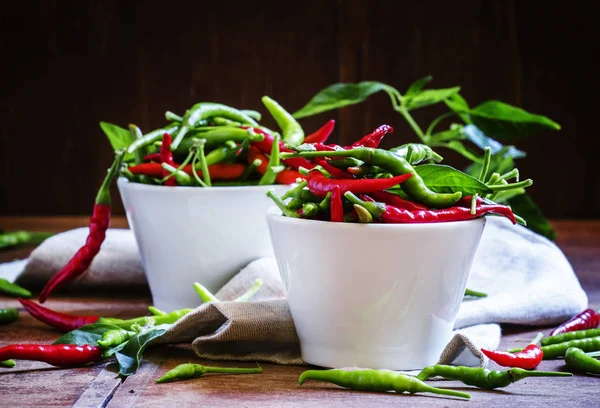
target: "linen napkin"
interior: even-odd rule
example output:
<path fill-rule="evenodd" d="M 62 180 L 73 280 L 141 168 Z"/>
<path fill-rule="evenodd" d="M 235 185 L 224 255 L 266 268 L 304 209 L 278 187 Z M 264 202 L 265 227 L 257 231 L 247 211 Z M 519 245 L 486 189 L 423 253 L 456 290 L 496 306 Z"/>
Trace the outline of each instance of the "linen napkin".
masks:
<path fill-rule="evenodd" d="M 489 293 L 488 298 L 463 301 L 458 314 L 453 337 L 440 357 L 440 363 L 484 366 L 488 361 L 478 350 L 482 347 L 496 349 L 500 339 L 500 323 L 539 325 L 559 323 L 584 309 L 587 304 L 587 298 L 565 256 L 555 244 L 523 227 L 514 225 L 499 217 L 489 217 L 486 225 L 468 283 L 469 288 Z M 217 297 L 224 302 L 203 304 L 179 321 L 159 341 L 163 343 L 191 342 L 199 357 L 214 359 L 257 360 L 288 364 L 302 364 L 297 337 L 275 261 L 271 258 L 262 258 L 251 263 L 218 292 Z M 128 230 L 111 229 L 98 255 L 87 272 L 71 285 L 80 289 L 109 287 L 138 287 L 145 284 L 143 269 L 133 234 Z M 83 228 L 52 236 L 33 251 L 24 269 L 17 278 L 17 282 L 32 288 L 41 286 L 68 261 L 86 239 L 88 229 Z M 258 276 L 265 283 L 252 302 L 240 303 L 228 302 L 247 290 Z M 0 277 L 15 273 L 15 264 L 0 264 Z"/>

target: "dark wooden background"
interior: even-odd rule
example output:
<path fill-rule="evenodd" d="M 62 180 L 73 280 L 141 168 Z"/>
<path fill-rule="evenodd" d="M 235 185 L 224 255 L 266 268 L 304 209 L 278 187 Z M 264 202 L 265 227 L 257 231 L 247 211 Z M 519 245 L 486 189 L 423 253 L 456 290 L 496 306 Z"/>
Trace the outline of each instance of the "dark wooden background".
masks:
<path fill-rule="evenodd" d="M 530 154 L 518 164 L 522 174 L 536 181 L 529 191 L 548 216 L 556 218 L 600 218 L 600 187 L 593 167 L 600 146 L 597 121 L 596 85 L 599 2 L 475 1 L 383 1 L 307 0 L 300 2 L 266 1 L 220 2 L 184 1 L 82 1 L 20 0 L 0 3 L 0 165 L 3 173 L 0 215 L 89 214 L 96 190 L 111 159 L 111 148 L 97 124 L 101 119 L 124 126 L 132 121 L 147 131 L 164 124 L 164 110 L 182 112 L 197 101 L 218 101 L 241 108 L 261 109 L 260 96 L 269 95 L 294 112 L 318 90 L 338 81 L 380 80 L 404 90 L 412 80 L 430 74 L 434 76 L 433 87 L 461 85 L 465 96 L 473 106 L 487 99 L 498 99 L 548 116 L 562 124 L 562 132 L 543 132 L 516 145 Z M 308 133 L 332 117 L 338 121 L 335 139 L 341 142 L 357 138 L 382 123 L 389 123 L 397 129 L 387 142 L 391 146 L 416 139 L 382 93 L 361 105 L 301 121 Z M 429 121 L 437 112 L 425 109 L 414 112 L 418 121 Z M 115 187 L 114 199 L 117 214 L 124 212 Z M 451 165 L 462 165 L 452 154 L 444 154 Z"/>

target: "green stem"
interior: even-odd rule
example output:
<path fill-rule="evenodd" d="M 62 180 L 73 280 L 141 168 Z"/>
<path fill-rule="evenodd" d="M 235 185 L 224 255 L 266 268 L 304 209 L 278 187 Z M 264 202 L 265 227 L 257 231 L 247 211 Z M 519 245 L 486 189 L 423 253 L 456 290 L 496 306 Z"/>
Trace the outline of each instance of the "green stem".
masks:
<path fill-rule="evenodd" d="M 167 315 L 167 313 L 153 306 L 149 306 L 148 309 L 154 316 L 162 316 Z"/>
<path fill-rule="evenodd" d="M 530 343 L 531 344 L 536 345 L 541 341 L 544 336 L 543 333 L 539 332 L 536 336 Z"/>
<path fill-rule="evenodd" d="M 505 191 L 520 188 L 525 188 L 531 186 L 534 182 L 530 179 L 528 179 L 523 181 L 515 183 L 503 185 L 488 185 L 488 188 L 495 192 L 501 191 Z"/>
<path fill-rule="evenodd" d="M 486 293 L 481 292 L 472 290 L 466 287 L 464 295 L 467 296 L 471 296 L 475 297 L 484 298 L 488 296 Z"/>
<path fill-rule="evenodd" d="M 263 281 L 261 278 L 257 278 L 252 286 L 243 294 L 234 300 L 234 301 L 239 302 L 245 302 L 250 300 L 260 289 L 263 285 Z"/>
<path fill-rule="evenodd" d="M 95 201 L 96 204 L 108 205 L 109 206 L 111 205 L 110 192 L 110 186 L 113 180 L 118 174 L 120 170 L 124 155 L 124 150 L 119 150 L 115 152 L 115 157 L 113 162 L 109 170 L 107 175 L 106 175 L 100 188 L 98 191 Z"/>
<path fill-rule="evenodd" d="M 486 179 L 487 173 L 489 169 L 491 158 L 491 149 L 488 145 L 484 150 L 484 156 L 483 163 L 479 177 L 479 180 L 484 183 Z"/>
<path fill-rule="evenodd" d="M 180 116 L 170 111 L 166 111 L 165 113 L 165 117 L 168 121 L 181 123 L 183 121 L 183 117 Z"/>
<path fill-rule="evenodd" d="M 214 302 L 219 302 L 219 300 L 205 287 L 196 281 L 193 285 L 193 286 L 199 296 L 203 302 L 203 303 Z"/>
<path fill-rule="evenodd" d="M 194 155 L 194 151 L 190 151 L 188 155 L 184 161 L 176 169 L 177 172 L 182 170 L 192 159 Z M 168 176 L 165 177 L 159 182 L 163 183 L 165 182 L 176 174 L 176 172 L 171 172 Z"/>
<path fill-rule="evenodd" d="M 355 209 L 360 223 L 372 223 L 373 221 L 373 217 L 369 211 L 361 205 L 357 204 L 353 204 L 354 209 Z"/>
<path fill-rule="evenodd" d="M 475 215 L 476 214 L 477 200 L 478 195 L 477 194 L 473 194 L 471 200 L 470 213 L 471 215 Z"/>
<path fill-rule="evenodd" d="M 199 160 L 199 152 L 200 151 L 196 150 L 192 162 L 192 174 L 195 180 L 200 186 L 204 187 L 208 187 L 200 177 L 198 176 L 196 168 L 198 160 Z"/>
<path fill-rule="evenodd" d="M 201 139 L 193 145 L 197 148 L 199 161 L 204 183 L 206 186 L 211 187 L 211 181 L 205 154 L 204 152 L 204 148 L 206 141 L 205 139 Z"/>
<path fill-rule="evenodd" d="M 518 224 L 525 226 L 527 226 L 527 224 L 526 220 L 517 214 L 514 214 L 516 220 Z"/>
<path fill-rule="evenodd" d="M 499 179 L 503 180 L 507 180 L 513 178 L 518 182 L 519 180 L 519 170 L 515 168 L 508 172 L 500 176 Z"/>
<path fill-rule="evenodd" d="M 293 218 L 300 218 L 300 217 L 296 212 L 289 210 L 284 202 L 280 197 L 275 194 L 274 190 L 270 189 L 266 193 L 269 198 L 271 198 L 284 215 Z"/>
<path fill-rule="evenodd" d="M 456 112 L 450 111 L 452 112 L 447 112 L 441 115 L 432 121 L 425 133 L 426 137 L 431 137 L 432 134 L 436 126 L 443 120 L 452 116 L 457 115 Z"/>
<path fill-rule="evenodd" d="M 402 107 L 397 111 L 400 112 L 420 139 L 422 143 L 427 144 L 429 140 L 428 139 L 424 134 L 420 127 L 412 117 L 406 108 Z"/>

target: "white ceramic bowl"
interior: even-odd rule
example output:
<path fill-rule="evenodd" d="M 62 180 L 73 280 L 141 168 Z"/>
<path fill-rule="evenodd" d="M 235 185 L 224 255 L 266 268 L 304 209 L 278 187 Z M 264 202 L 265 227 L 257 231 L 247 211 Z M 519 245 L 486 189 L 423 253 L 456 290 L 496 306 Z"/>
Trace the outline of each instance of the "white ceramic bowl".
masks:
<path fill-rule="evenodd" d="M 408 370 L 419 369 L 437 362 L 450 337 L 463 296 L 472 263 L 484 229 L 485 218 L 467 221 L 424 224 L 363 224 L 337 223 L 288 218 L 281 215 L 278 209 L 270 208 L 267 213 L 267 219 L 277 261 L 287 291 L 288 301 L 300 341 L 302 357 L 307 363 L 332 368 L 357 366 L 378 369 Z"/>
<path fill-rule="evenodd" d="M 283 194 L 290 186 L 278 185 L 243 187 L 219 187 L 211 188 L 155 186 L 129 182 L 121 177 L 118 184 L 129 224 L 136 238 L 155 307 L 168 311 L 183 308 L 192 308 L 202 303 L 193 288 L 193 282 L 199 282 L 213 292 L 218 291 L 225 283 L 250 262 L 260 257 L 273 255 L 272 249 L 264 216 L 266 210 L 273 203 L 266 195 L 266 191 L 272 187 L 278 194 Z"/>

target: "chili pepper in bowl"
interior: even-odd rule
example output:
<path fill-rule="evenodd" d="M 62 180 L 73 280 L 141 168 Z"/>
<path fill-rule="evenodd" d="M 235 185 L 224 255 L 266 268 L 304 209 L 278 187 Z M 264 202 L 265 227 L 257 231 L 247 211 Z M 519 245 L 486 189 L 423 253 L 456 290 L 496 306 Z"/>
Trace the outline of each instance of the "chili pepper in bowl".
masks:
<path fill-rule="evenodd" d="M 390 178 L 370 179 L 351 179 L 337 180 L 326 177 L 320 172 L 313 170 L 307 175 L 307 184 L 310 192 L 319 197 L 325 197 L 328 192 L 332 192 L 336 186 L 340 188 L 341 195 L 349 191 L 357 194 L 383 190 L 397 185 L 406 181 L 412 177 L 410 173 Z"/>
<path fill-rule="evenodd" d="M 576 315 L 564 323 L 555 328 L 550 334 L 550 336 L 554 336 L 560 334 L 569 332 L 574 331 L 597 328 L 600 324 L 600 314 L 596 311 L 592 309 L 587 309 L 582 312 Z"/>
<path fill-rule="evenodd" d="M 171 149 L 172 136 L 168 133 L 163 134 L 163 139 L 160 152 L 160 159 L 161 163 L 164 163 L 175 167 L 175 163 Z M 177 185 L 175 177 L 169 177 L 165 182 L 165 186 L 175 186 Z M 163 178 L 168 176 L 170 173 L 166 170 L 162 168 L 161 175 Z"/>
<path fill-rule="evenodd" d="M 371 133 L 365 136 L 359 140 L 350 145 L 345 149 L 350 149 L 360 147 L 378 148 L 381 141 L 386 134 L 393 132 L 393 128 L 388 125 L 381 125 Z"/>
<path fill-rule="evenodd" d="M 536 368 L 542 361 L 544 354 L 541 348 L 537 344 L 541 339 L 543 335 L 540 332 L 533 341 L 522 351 L 514 353 L 499 351 L 494 351 L 483 348 L 480 351 L 499 365 L 507 367 L 513 367 L 531 370 Z"/>

